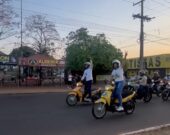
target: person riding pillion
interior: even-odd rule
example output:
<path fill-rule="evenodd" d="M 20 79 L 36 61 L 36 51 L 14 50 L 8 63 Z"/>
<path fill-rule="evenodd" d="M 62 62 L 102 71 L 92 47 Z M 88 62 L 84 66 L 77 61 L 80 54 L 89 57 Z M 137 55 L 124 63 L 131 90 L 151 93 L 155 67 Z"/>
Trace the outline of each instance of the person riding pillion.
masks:
<path fill-rule="evenodd" d="M 92 72 L 93 68 L 93 64 L 91 59 L 90 62 L 86 62 L 85 65 L 85 69 L 82 77 L 81 80 L 85 82 L 85 86 L 84 91 L 83 99 L 87 101 L 91 101 L 91 89 L 93 78 Z M 88 96 L 88 97 L 85 96 L 89 95 Z"/>

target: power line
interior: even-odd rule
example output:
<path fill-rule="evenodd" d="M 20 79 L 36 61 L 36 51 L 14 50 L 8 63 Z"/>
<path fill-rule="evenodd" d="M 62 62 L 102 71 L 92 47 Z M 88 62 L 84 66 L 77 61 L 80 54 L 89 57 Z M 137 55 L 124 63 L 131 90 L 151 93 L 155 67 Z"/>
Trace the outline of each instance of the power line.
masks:
<path fill-rule="evenodd" d="M 97 26 L 96 30 L 97 29 L 101 29 L 102 26 L 104 31 L 105 29 L 105 32 L 107 28 L 107 31 L 112 31 L 113 33 L 113 30 L 111 29 L 114 29 L 114 34 L 116 29 L 116 33 L 118 31 L 122 32 L 120 31 L 126 32 L 124 31 L 129 32 L 130 31 L 134 33 L 137 33 L 137 31 L 128 30 L 123 28 L 121 28 L 121 31 L 117 26 L 116 28 L 114 27 L 115 28 L 109 28 L 113 26 L 105 26 L 107 25 L 103 26 L 104 25 L 100 26 L 98 26 L 102 24 L 97 24 L 97 25 L 93 23 L 91 24 L 90 22 L 90 26 L 95 27 Z M 62 18 L 64 17 L 48 14 L 36 11 L 25 9 L 26 10 L 32 12 L 34 12 L 47 15 L 53 17 L 54 19 L 54 16 L 55 16 L 55 20 L 57 16 L 57 22 L 59 17 L 60 18 L 64 19 L 69 20 L 69 21 L 65 21 L 67 22 L 71 22 L 70 21 L 70 20 L 71 19 L 74 23 L 74 21 L 78 21 L 80 20 L 76 20 L 71 18 Z M 89 22 L 82 22 L 81 20 L 81 23 L 79 22 L 79 25 L 86 24 L 87 25 L 88 24 L 89 26 Z M 75 26 L 75 23 L 74 26 L 76 27 L 78 27 L 78 25 Z M 129 0 L 122 0 L 124 1 L 128 1 Z M 70 25 L 70 24 L 67 23 L 67 25 Z M 72 24 L 71 24 L 72 27 L 74 25 Z M 129 1 L 131 3 L 133 2 L 131 2 Z M 150 35 L 149 33 L 148 35 Z"/>
<path fill-rule="evenodd" d="M 76 11 L 75 11 L 71 9 L 65 9 L 58 7 L 54 6 L 56 7 L 51 7 L 47 6 L 46 4 L 45 8 L 47 8 L 48 7 L 48 8 L 60 11 L 68 13 L 72 13 L 86 16 L 91 17 L 98 18 L 102 19 L 100 18 L 107 19 L 111 19 L 109 17 L 105 17 L 97 15 L 92 15 L 94 14 L 84 12 Z M 30 2 L 26 1 L 24 2 L 26 3 L 30 3 L 28 4 L 36 5 L 40 7 L 43 7 L 44 8 L 44 6 L 42 6 L 40 2 L 36 3 L 38 2 L 32 2 L 28 1 Z M 20 0 L 16 0 L 14 1 L 18 1 Z"/>
<path fill-rule="evenodd" d="M 151 40 L 147 39 L 146 38 L 147 42 L 145 42 L 145 44 L 153 43 L 155 43 L 153 42 L 158 43 L 162 45 L 165 45 L 170 47 L 170 44 L 162 43 L 163 42 L 159 42 L 157 41 L 170 40 L 170 38 L 161 38 L 163 39 L 155 40 Z M 137 46 L 137 44 L 131 44 L 124 46 L 120 47 L 120 49 L 122 49 L 132 47 Z M 153 45 L 154 44 L 152 44 L 152 45 Z"/>
<path fill-rule="evenodd" d="M 77 23 L 72 24 L 68 24 L 69 21 L 70 23 L 70 18 L 64 18 L 60 16 L 49 14 L 45 13 L 32 10 L 27 9 L 23 9 L 23 11 L 41 14 L 48 16 L 51 18 L 56 19 L 54 20 L 58 21 L 58 18 L 66 20 L 65 23 L 61 23 L 55 22 L 58 24 L 68 25 L 78 27 L 83 24 L 84 24 L 88 25 L 87 24 L 93 27 L 93 28 L 96 27 L 96 29 L 101 29 L 108 32 L 108 31 L 112 32 L 117 33 L 118 31 L 122 33 L 122 32 L 125 33 L 123 32 L 128 32 L 128 36 L 130 34 L 129 32 L 133 33 L 135 34 L 139 32 L 136 31 L 123 28 L 116 27 L 114 26 L 110 26 L 99 24 L 87 22 L 82 21 L 80 22 L 82 23 L 78 22 L 79 25 L 74 25 Z M 146 35 L 150 35 L 153 36 L 153 34 L 146 33 L 148 34 Z M 71 20 L 76 21 L 78 20 L 71 19 Z M 14 8 L 18 10 L 18 8 L 14 7 Z M 163 38 L 161 37 L 160 37 L 158 38 Z"/>
<path fill-rule="evenodd" d="M 61 16 L 49 14 L 45 13 L 32 10 L 26 9 L 22 9 L 25 11 L 36 13 L 42 14 L 53 18 L 57 19 L 61 18 L 60 19 L 66 20 L 67 23 L 71 21 L 72 21 L 76 24 L 82 24 L 80 25 L 84 24 L 88 25 L 87 24 L 92 26 L 95 27 L 100 28 L 98 27 L 112 31 L 114 30 L 115 31 L 129 32 L 133 33 L 137 33 L 137 31 L 132 30 L 124 28 L 116 27 L 117 26 L 112 26 L 101 24 L 99 24 L 91 22 L 78 20 L 71 18 L 66 18 Z M 15 7 L 13 7 L 16 9 L 19 9 Z"/>
<path fill-rule="evenodd" d="M 63 24 L 60 23 L 61 25 L 64 25 L 64 26 L 69 26 L 69 27 L 72 27 L 70 28 L 71 29 L 73 28 L 73 25 Z M 56 15 L 50 15 L 50 16 L 55 17 L 56 20 Z M 74 28 L 78 27 L 78 25 L 75 25 L 75 27 Z M 49 14 L 43 13 L 43 14 L 49 15 Z M 127 31 L 123 29 L 123 30 L 121 30 L 121 31 Z M 36 12 L 37 13 L 37 11 L 34 12 L 33 10 L 32 11 L 35 13 Z M 42 14 L 42 12 L 38 12 L 38 13 L 41 13 Z M 122 35 L 120 37 L 124 37 Z M 161 37 L 157 37 L 157 38 L 161 38 Z M 96 27 L 95 29 L 97 29 Z M 66 29 L 65 31 L 67 31 Z M 136 31 L 134 33 L 136 33 Z M 150 34 L 147 34 L 150 35 Z M 132 3 L 132 2 L 131 2 Z M 31 10 L 30 11 L 31 11 Z M 57 22 L 56 22 L 57 23 Z M 59 24 L 59 23 L 58 23 Z M 112 31 L 112 30 L 111 30 Z M 120 31 L 120 30 L 119 31 Z M 110 34 L 111 35 L 111 34 Z M 114 36 L 115 36 L 115 35 Z M 118 36 L 119 37 L 119 36 Z M 126 37 L 126 36 L 125 36 Z"/>
<path fill-rule="evenodd" d="M 65 25 L 69 26 L 67 25 L 78 27 L 80 27 L 80 24 L 82 27 L 82 24 L 86 24 L 87 27 L 87 25 L 90 26 L 92 28 L 99 29 L 112 33 L 121 33 L 122 35 L 122 31 L 124 35 L 124 32 L 128 32 L 128 36 L 130 34 L 129 32 L 136 34 L 138 32 L 122 28 L 115 27 L 104 25 L 93 23 L 89 23 L 85 22 L 79 23 L 80 22 L 72 24 L 67 23 L 70 22 L 70 18 L 65 18 L 58 16 L 56 17 L 48 14 L 49 17 L 55 19 L 53 20 L 58 21 L 58 17 L 59 18 L 66 20 L 64 19 L 68 20 L 63 23 L 60 23 L 56 22 L 57 24 L 61 24 Z M 37 14 L 43 14 L 47 16 L 48 15 L 44 13 L 31 10 L 24 9 L 23 11 L 37 13 L 35 14 L 39 13 Z M 19 8 L 14 8 L 17 9 Z"/>
<path fill-rule="evenodd" d="M 163 6 L 167 8 L 170 8 L 168 5 L 167 7 L 167 4 L 161 2 L 156 0 L 151 0 L 153 1 L 159 5 Z"/>

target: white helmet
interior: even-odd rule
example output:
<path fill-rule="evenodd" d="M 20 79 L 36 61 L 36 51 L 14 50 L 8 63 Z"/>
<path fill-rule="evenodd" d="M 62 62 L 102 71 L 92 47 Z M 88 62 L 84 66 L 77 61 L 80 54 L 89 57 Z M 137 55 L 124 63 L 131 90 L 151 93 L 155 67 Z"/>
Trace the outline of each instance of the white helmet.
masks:
<path fill-rule="evenodd" d="M 86 62 L 83 64 L 88 65 L 90 66 L 92 64 L 90 62 Z"/>
<path fill-rule="evenodd" d="M 117 63 L 120 67 L 121 63 L 119 60 L 114 60 L 113 59 L 112 64 Z"/>
<path fill-rule="evenodd" d="M 145 75 L 146 74 L 145 70 L 140 70 L 139 73 Z"/>

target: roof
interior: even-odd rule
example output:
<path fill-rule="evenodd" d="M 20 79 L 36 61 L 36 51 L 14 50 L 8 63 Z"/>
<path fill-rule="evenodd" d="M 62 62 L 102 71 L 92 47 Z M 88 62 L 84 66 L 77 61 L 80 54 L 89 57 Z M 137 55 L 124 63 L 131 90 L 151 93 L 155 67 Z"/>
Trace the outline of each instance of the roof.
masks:
<path fill-rule="evenodd" d="M 26 58 L 33 59 L 50 59 L 57 60 L 51 56 L 47 55 L 40 54 L 37 54 L 33 55 L 29 57 Z"/>
<path fill-rule="evenodd" d="M 0 52 L 0 56 L 7 56 L 7 54 L 6 54 L 1 51 Z"/>

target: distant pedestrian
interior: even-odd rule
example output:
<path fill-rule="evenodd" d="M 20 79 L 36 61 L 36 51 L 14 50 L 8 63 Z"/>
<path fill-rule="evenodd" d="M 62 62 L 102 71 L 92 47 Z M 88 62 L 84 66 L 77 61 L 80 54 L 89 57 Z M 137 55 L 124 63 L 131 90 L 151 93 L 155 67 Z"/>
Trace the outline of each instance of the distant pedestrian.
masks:
<path fill-rule="evenodd" d="M 72 74 L 69 74 L 68 77 L 68 84 L 71 85 L 73 80 L 73 78 Z"/>

